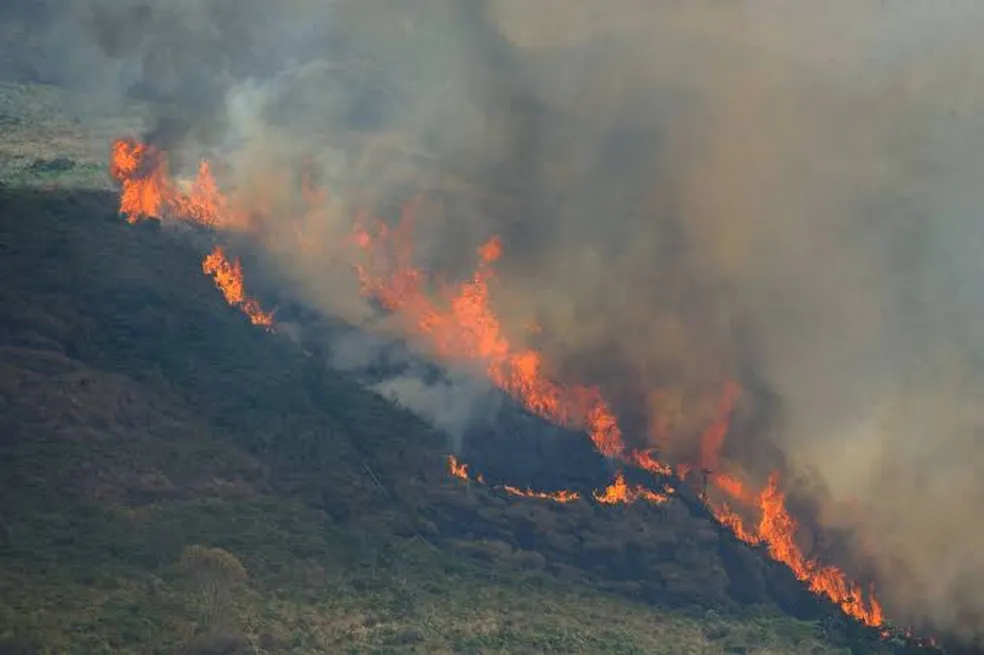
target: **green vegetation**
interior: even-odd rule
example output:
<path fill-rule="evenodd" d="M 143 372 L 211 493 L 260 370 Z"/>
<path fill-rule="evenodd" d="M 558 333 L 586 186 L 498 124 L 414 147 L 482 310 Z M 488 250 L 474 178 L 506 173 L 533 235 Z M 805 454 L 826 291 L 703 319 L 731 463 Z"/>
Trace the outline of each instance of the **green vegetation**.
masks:
<path fill-rule="evenodd" d="M 513 501 L 448 478 L 444 471 L 445 438 L 416 417 L 362 388 L 286 337 L 254 328 L 223 300 L 199 268 L 202 235 L 176 236 L 151 223 L 129 226 L 115 215 L 113 194 L 95 189 L 99 163 L 84 154 L 89 147 L 66 131 L 58 142 L 39 139 L 36 154 L 0 160 L 0 447 L 0 652 L 87 653 L 145 652 L 232 653 L 415 652 L 770 653 L 892 652 L 851 625 L 798 620 L 779 611 L 783 596 L 796 605 L 787 577 L 746 548 L 729 545 L 711 523 L 674 502 L 665 512 L 645 507 L 602 508 L 583 502 L 561 507 L 534 501 Z M 38 111 L 50 89 L 0 88 L 26 143 L 60 124 L 61 114 Z"/>

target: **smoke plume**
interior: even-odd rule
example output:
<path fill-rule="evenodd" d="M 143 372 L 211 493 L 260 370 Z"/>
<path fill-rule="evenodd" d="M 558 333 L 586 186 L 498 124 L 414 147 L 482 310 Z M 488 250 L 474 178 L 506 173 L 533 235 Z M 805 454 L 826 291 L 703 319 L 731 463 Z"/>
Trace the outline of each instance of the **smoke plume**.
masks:
<path fill-rule="evenodd" d="M 874 566 L 879 590 L 893 616 L 973 636 L 984 630 L 984 531 L 973 518 L 984 500 L 982 430 L 984 274 L 984 224 L 979 220 L 984 166 L 982 7 L 973 2 L 744 2 L 615 0 L 353 1 L 87 0 L 49 13 L 47 34 L 57 34 L 65 77 L 83 75 L 115 97 L 137 94 L 164 107 L 147 138 L 193 165 L 201 153 L 219 153 L 224 179 L 255 199 L 250 232 L 297 295 L 326 313 L 389 335 L 395 331 L 363 298 L 342 256 L 356 206 L 369 205 L 383 215 L 423 190 L 415 218 L 414 257 L 421 268 L 459 276 L 474 268 L 476 247 L 492 234 L 504 242 L 494 299 L 513 339 L 537 346 L 558 378 L 599 385 L 616 408 L 627 442 L 656 447 L 670 460 L 709 464 L 698 440 L 730 379 L 742 385 L 735 421 L 712 465 L 760 480 L 776 465 L 812 482 L 802 488 L 824 527 L 849 530 L 856 561 Z M 428 385 L 412 370 L 376 384 L 458 432 L 483 386 Z M 382 346 L 340 340 L 332 345 L 337 365 L 352 367 Z M 305 200 L 310 175 L 333 189 L 314 212 Z"/>

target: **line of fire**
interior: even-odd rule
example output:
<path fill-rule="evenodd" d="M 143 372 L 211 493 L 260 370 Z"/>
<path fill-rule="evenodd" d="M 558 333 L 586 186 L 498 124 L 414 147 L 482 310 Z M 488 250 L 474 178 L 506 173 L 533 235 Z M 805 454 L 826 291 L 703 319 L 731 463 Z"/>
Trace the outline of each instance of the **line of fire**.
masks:
<path fill-rule="evenodd" d="M 700 435 L 700 459 L 689 465 L 670 466 L 653 450 L 636 450 L 628 446 L 612 406 L 597 387 L 564 383 L 549 377 L 542 352 L 511 343 L 490 301 L 490 287 L 496 283 L 496 263 L 503 253 L 503 242 L 494 236 L 475 249 L 475 270 L 461 282 L 450 282 L 414 265 L 413 225 L 415 201 L 409 202 L 396 225 L 369 217 L 366 211 L 355 217 L 344 249 L 351 257 L 350 268 L 364 296 L 399 318 L 401 326 L 415 337 L 426 341 L 437 362 L 468 362 L 528 413 L 554 424 L 586 433 L 595 451 L 611 462 L 612 476 L 607 488 L 537 490 L 503 481 L 492 482 L 456 454 L 446 456 L 449 479 L 522 501 L 565 504 L 591 502 L 601 506 L 644 504 L 656 507 L 679 501 L 684 489 L 700 503 L 723 530 L 741 542 L 765 552 L 772 560 L 784 564 L 808 590 L 838 606 L 847 616 L 888 636 L 895 634 L 873 587 L 851 580 L 842 569 L 804 554 L 797 539 L 798 524 L 788 507 L 781 474 L 775 471 L 762 488 L 752 488 L 746 479 L 717 467 L 733 411 L 743 392 L 737 380 L 722 380 L 715 415 Z M 213 174 L 210 162 L 203 160 L 193 180 L 175 180 L 169 169 L 167 153 L 133 139 L 120 139 L 113 145 L 110 172 L 120 186 L 120 213 L 131 223 L 149 219 L 166 219 L 190 223 L 213 231 L 217 243 L 202 261 L 202 272 L 211 276 L 227 303 L 239 308 L 254 325 L 274 331 L 275 315 L 247 292 L 242 263 L 229 255 L 221 242 L 223 234 L 250 231 L 252 210 L 235 192 L 223 193 Z M 326 191 L 308 187 L 303 195 L 311 203 L 323 202 Z M 626 470 L 643 472 L 650 479 L 649 485 L 628 481 Z"/>

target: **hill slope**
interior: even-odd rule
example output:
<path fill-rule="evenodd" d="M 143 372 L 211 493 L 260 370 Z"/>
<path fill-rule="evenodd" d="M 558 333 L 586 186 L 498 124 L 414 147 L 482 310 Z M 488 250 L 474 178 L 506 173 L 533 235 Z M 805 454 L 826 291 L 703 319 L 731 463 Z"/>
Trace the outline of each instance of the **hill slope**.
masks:
<path fill-rule="evenodd" d="M 812 643 L 812 626 L 771 618 L 744 624 L 722 618 L 708 621 L 660 613 L 543 572 L 544 560 L 505 549 L 483 565 L 423 542 L 420 531 L 435 531 L 410 504 L 425 496 L 412 487 L 431 484 L 457 496 L 467 493 L 443 477 L 440 464 L 441 438 L 416 419 L 336 374 L 318 369 L 293 346 L 248 325 L 197 272 L 197 256 L 189 247 L 158 237 L 153 226 L 128 229 L 113 216 L 111 195 L 100 193 L 4 190 L 0 199 L 2 259 L 2 424 L 0 626 L 5 639 L 40 643 L 55 651 L 110 652 L 146 647 L 165 653 L 190 640 L 202 618 L 177 564 L 186 545 L 201 544 L 230 551 L 249 572 L 249 584 L 236 593 L 233 632 L 270 651 L 321 652 L 347 646 L 418 645 L 421 651 L 480 649 L 645 652 L 667 648 L 720 650 L 717 646 Z M 536 504 L 497 502 L 496 512 L 545 512 Z M 428 481 L 395 475 L 410 462 L 425 473 L 434 459 Z"/>
<path fill-rule="evenodd" d="M 58 187 L 57 143 L 35 161 L 4 162 L 6 178 L 18 184 L 0 188 L 0 564 L 0 642 L 11 652 L 361 652 L 781 652 L 892 651 L 806 594 L 783 568 L 728 538 L 700 509 L 675 501 L 661 509 L 639 505 L 611 508 L 585 502 L 562 506 L 535 500 L 515 499 L 453 479 L 445 472 L 446 439 L 420 420 L 305 353 L 296 343 L 252 327 L 200 273 L 196 239 L 163 234 L 155 223 L 127 226 L 117 217 L 111 192 Z M 23 112 L 25 140 L 44 121 Z M 509 426 L 492 427 L 490 450 Z M 17 87 L 18 97 L 38 98 L 31 87 Z"/>

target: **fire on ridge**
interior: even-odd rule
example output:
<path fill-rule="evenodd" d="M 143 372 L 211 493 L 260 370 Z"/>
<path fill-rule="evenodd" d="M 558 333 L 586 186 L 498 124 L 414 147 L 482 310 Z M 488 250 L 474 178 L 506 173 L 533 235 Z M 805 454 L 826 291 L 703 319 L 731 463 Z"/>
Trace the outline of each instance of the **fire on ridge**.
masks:
<path fill-rule="evenodd" d="M 454 285 L 413 265 L 413 203 L 409 204 L 396 228 L 360 214 L 350 236 L 350 264 L 363 292 L 399 318 L 408 335 L 427 341 L 438 361 L 466 362 L 479 366 L 490 380 L 530 412 L 557 425 L 586 431 L 599 454 L 661 475 L 684 478 L 691 467 L 679 466 L 675 469 L 660 461 L 653 452 L 628 450 L 611 406 L 598 387 L 563 383 L 548 377 L 542 353 L 510 342 L 490 302 L 489 288 L 496 280 L 494 265 L 502 253 L 502 243 L 494 237 L 477 249 L 477 268 L 467 280 Z M 740 386 L 729 381 L 722 391 L 715 420 L 704 429 L 700 441 L 700 467 L 712 470 L 708 483 L 731 503 L 704 499 L 713 515 L 741 541 L 763 545 L 772 558 L 786 565 L 809 590 L 830 599 L 847 614 L 870 627 L 882 626 L 886 619 L 874 592 L 851 581 L 840 568 L 807 557 L 795 541 L 799 526 L 787 508 L 777 472 L 758 493 L 746 488 L 739 478 L 716 470 Z M 131 224 L 147 218 L 187 221 L 222 232 L 250 230 L 248 204 L 234 192 L 221 192 L 207 161 L 201 162 L 195 179 L 183 184 L 171 178 L 166 152 L 131 139 L 120 139 L 113 145 L 110 171 L 120 186 L 120 211 Z M 274 318 L 245 293 L 240 262 L 228 260 L 219 246 L 203 260 L 202 271 L 213 276 L 227 303 L 239 307 L 253 323 L 270 328 Z M 643 500 L 663 503 L 674 490 L 668 486 L 662 493 L 639 487 L 629 487 L 620 473 L 610 486 L 593 494 L 602 505 Z M 580 498 L 574 491 L 544 492 L 502 487 L 507 494 L 569 502 Z M 469 479 L 467 465 L 449 458 L 449 469 L 455 477 Z M 315 191 L 303 195 L 309 204 L 323 203 L 327 194 Z M 757 523 L 743 518 L 747 513 L 758 516 Z"/>

